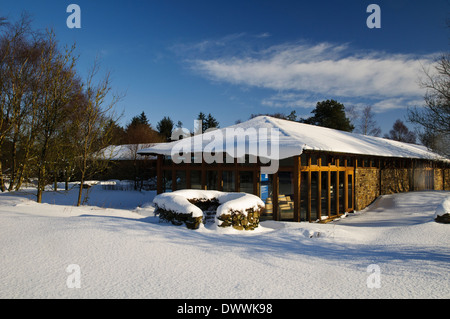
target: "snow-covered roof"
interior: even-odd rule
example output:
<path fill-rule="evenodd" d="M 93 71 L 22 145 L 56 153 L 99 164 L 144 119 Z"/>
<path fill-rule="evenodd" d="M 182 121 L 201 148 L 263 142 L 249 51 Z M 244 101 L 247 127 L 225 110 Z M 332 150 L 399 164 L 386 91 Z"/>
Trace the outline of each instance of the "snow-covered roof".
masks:
<path fill-rule="evenodd" d="M 97 156 L 105 160 L 113 160 L 117 161 L 124 160 L 133 160 L 135 159 L 140 160 L 144 160 L 149 158 L 137 153 L 137 151 L 146 148 L 157 145 L 156 143 L 150 143 L 148 144 L 134 144 L 114 145 L 110 145 L 98 152 Z"/>
<path fill-rule="evenodd" d="M 265 143 L 268 149 L 266 157 L 272 159 L 283 159 L 302 154 L 304 150 L 333 152 L 360 155 L 367 155 L 389 157 L 410 158 L 440 160 L 447 161 L 444 157 L 429 151 L 425 146 L 400 142 L 387 139 L 346 132 L 328 128 L 300 123 L 266 116 L 259 116 L 247 121 L 229 127 L 168 143 L 163 143 L 140 150 L 138 154 L 151 154 L 172 155 L 173 150 L 188 152 L 201 152 L 213 149 L 216 152 L 227 152 L 230 156 L 237 157 L 236 154 L 242 154 L 235 149 L 241 145 L 235 141 L 230 147 L 224 138 L 222 142 L 217 139 L 224 137 L 231 132 L 239 132 L 245 135 L 245 154 L 260 156 L 259 149 L 252 148 L 250 144 L 258 140 L 261 145 Z M 269 132 L 272 128 L 278 131 L 278 152 L 270 152 L 270 142 L 274 140 Z M 267 134 L 260 134 L 266 130 Z"/>

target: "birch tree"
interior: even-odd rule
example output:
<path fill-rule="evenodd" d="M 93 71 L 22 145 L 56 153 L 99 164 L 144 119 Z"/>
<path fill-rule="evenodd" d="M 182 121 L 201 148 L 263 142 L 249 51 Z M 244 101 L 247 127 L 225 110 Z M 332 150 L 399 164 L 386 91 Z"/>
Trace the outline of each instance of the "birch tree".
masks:
<path fill-rule="evenodd" d="M 82 201 L 82 193 L 86 177 L 106 167 L 105 159 L 101 158 L 97 155 L 99 151 L 109 145 L 113 135 L 111 123 L 114 119 L 113 107 L 120 100 L 121 96 L 117 95 L 112 95 L 108 101 L 111 91 L 110 77 L 108 73 L 97 85 L 94 80 L 99 70 L 98 62 L 96 61 L 88 77 L 85 87 L 84 94 L 85 98 L 78 108 L 79 112 L 74 122 L 75 135 L 78 139 L 77 144 L 78 153 L 77 160 L 78 164 L 77 167 L 80 173 L 80 187 L 78 195 L 77 206 L 80 206 Z"/>

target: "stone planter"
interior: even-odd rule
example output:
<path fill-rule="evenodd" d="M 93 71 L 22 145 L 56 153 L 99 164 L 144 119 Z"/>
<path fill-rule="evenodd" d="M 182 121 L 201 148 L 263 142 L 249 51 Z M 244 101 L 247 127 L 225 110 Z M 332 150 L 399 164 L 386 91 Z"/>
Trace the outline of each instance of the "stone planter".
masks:
<path fill-rule="evenodd" d="M 156 208 L 156 212 L 162 220 L 170 222 L 175 225 L 181 225 L 185 224 L 188 229 L 198 229 L 202 223 L 207 223 L 209 219 L 214 221 L 218 227 L 232 227 L 238 230 L 253 230 L 258 227 L 260 216 L 264 208 L 264 202 L 257 196 L 244 193 L 228 193 L 216 191 L 188 190 L 182 190 L 174 192 L 161 194 L 155 197 L 154 202 Z"/>

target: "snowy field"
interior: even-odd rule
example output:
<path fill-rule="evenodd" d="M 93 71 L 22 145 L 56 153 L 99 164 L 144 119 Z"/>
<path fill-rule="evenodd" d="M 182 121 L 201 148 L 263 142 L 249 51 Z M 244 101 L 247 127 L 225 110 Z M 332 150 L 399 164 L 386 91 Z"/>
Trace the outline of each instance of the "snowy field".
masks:
<path fill-rule="evenodd" d="M 283 298 L 450 298 L 450 225 L 435 223 L 433 218 L 436 208 L 450 193 L 437 191 L 406 193 L 382 196 L 366 210 L 327 224 L 263 222 L 257 230 L 244 232 L 204 227 L 194 231 L 164 223 L 159 223 L 150 205 L 155 192 L 145 192 L 105 190 L 99 185 L 92 187 L 87 205 L 80 207 L 71 206 L 76 200 L 76 188 L 69 192 L 45 192 L 43 204 L 34 203 L 34 196 L 25 192 L 0 194 L 0 298 L 244 298 L 248 299 Z"/>

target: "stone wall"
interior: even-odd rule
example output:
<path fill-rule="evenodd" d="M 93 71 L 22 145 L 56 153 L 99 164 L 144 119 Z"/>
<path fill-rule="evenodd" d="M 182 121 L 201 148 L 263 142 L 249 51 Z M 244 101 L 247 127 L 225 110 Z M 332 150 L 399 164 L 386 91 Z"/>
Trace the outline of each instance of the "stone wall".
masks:
<path fill-rule="evenodd" d="M 450 191 L 450 168 L 447 168 L 443 169 L 443 189 L 447 191 Z"/>
<path fill-rule="evenodd" d="M 441 169 L 438 168 L 434 169 L 434 190 L 443 190 L 444 188 L 444 183 L 443 185 L 444 179 L 443 181 L 444 173 L 444 169 Z"/>
<path fill-rule="evenodd" d="M 387 168 L 381 170 L 381 194 L 391 194 L 395 193 L 412 191 L 412 170 L 407 168 Z"/>
<path fill-rule="evenodd" d="M 413 170 L 409 168 L 387 168 L 383 169 L 373 168 L 361 168 L 359 167 L 355 169 L 355 210 L 362 210 L 374 201 L 380 195 L 426 189 L 425 180 L 425 170 L 421 169 L 417 169 Z M 434 190 L 443 190 L 450 191 L 450 168 L 435 168 L 433 177 Z"/>
<path fill-rule="evenodd" d="M 355 210 L 362 210 L 375 200 L 380 194 L 379 192 L 380 188 L 380 170 L 376 168 L 361 168 L 359 167 L 355 169 Z"/>

